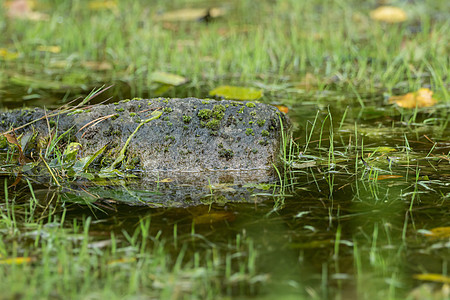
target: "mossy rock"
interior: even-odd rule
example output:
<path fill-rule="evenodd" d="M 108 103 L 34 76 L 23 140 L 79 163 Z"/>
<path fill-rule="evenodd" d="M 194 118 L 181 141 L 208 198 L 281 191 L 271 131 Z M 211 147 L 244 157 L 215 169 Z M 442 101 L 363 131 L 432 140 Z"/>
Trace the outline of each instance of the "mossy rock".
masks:
<path fill-rule="evenodd" d="M 133 137 L 126 149 L 126 155 L 136 157 L 143 177 L 167 176 L 185 181 L 202 178 L 207 181 L 211 173 L 216 175 L 225 174 L 227 178 L 240 178 L 244 181 L 267 181 L 273 178 L 273 165 L 278 163 L 282 134 L 282 125 L 286 130 L 289 122 L 284 115 L 279 113 L 276 107 L 260 103 L 244 102 L 240 105 L 233 105 L 237 102 L 228 100 L 218 101 L 193 98 L 175 99 L 164 99 L 160 98 L 124 101 L 117 103 L 90 107 L 90 110 L 71 114 L 64 112 L 56 116 L 45 118 L 26 127 L 15 131 L 16 135 L 33 129 L 42 138 L 48 137 L 48 124 L 53 124 L 52 128 L 58 135 L 70 131 L 60 143 L 72 142 L 81 144 L 81 156 L 86 156 L 94 153 L 106 145 L 108 149 L 103 155 L 110 153 L 118 153 L 140 122 L 145 121 L 153 110 L 162 110 L 162 116 L 143 125 Z M 32 110 L 19 110 L 0 113 L 0 130 L 3 132 L 50 114 L 42 109 L 37 108 Z M 101 122 L 92 122 L 104 118 Z M 115 117 L 103 118 L 110 115 Z"/>

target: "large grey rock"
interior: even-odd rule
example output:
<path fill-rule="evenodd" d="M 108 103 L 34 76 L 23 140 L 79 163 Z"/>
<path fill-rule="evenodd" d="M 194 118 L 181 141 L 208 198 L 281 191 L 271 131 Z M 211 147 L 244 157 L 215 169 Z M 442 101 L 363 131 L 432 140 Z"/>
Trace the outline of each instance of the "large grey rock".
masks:
<path fill-rule="evenodd" d="M 163 112 L 160 118 L 144 124 L 133 137 L 127 149 L 125 158 L 120 167 L 131 172 L 142 171 L 142 176 L 151 180 L 169 177 L 180 182 L 194 183 L 217 182 L 257 182 L 270 180 L 279 157 L 282 135 L 282 127 L 287 128 L 287 121 L 284 115 L 275 107 L 259 103 L 248 102 L 205 100 L 193 98 L 179 99 L 159 99 L 128 100 L 106 105 L 96 105 L 90 108 L 70 113 L 64 113 L 36 122 L 31 125 L 16 131 L 16 134 L 32 129 L 37 132 L 41 141 L 49 136 L 49 125 L 58 136 L 68 131 L 65 138 L 82 144 L 81 156 L 92 154 L 106 145 L 106 149 L 99 159 L 104 167 L 113 161 L 126 141 L 142 120 L 149 119 L 152 111 L 159 110 Z M 6 112 L 0 114 L 0 130 L 3 132 L 49 114 L 42 109 Z M 106 116 L 111 116 L 98 123 L 92 122 Z"/>

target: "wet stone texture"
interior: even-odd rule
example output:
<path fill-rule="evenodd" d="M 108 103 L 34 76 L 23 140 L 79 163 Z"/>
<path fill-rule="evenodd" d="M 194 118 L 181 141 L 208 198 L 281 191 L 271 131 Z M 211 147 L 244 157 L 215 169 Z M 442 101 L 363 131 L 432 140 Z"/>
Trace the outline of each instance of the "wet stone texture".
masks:
<path fill-rule="evenodd" d="M 267 181 L 273 174 L 273 165 L 278 161 L 282 136 L 282 125 L 286 129 L 288 123 L 284 115 L 275 107 L 259 103 L 247 102 L 206 100 L 193 98 L 177 99 L 156 99 L 126 100 L 112 104 L 94 106 L 90 108 L 69 113 L 65 113 L 42 120 L 16 131 L 16 135 L 34 130 L 42 140 L 49 136 L 49 127 L 59 135 L 69 131 L 65 138 L 82 145 L 81 157 L 94 153 L 106 145 L 108 146 L 100 158 L 104 164 L 115 159 L 128 138 L 136 128 L 140 122 L 150 118 L 153 111 L 158 110 L 163 112 L 159 119 L 150 121 L 142 126 L 133 137 L 127 149 L 121 169 L 141 170 L 144 177 L 160 177 L 182 178 L 188 182 L 203 181 L 205 174 L 214 174 L 223 181 L 235 181 L 237 177 L 245 181 Z M 34 109 L 6 112 L 0 114 L 0 128 L 2 132 L 44 116 L 44 109 Z M 101 122 L 101 117 L 107 117 Z"/>

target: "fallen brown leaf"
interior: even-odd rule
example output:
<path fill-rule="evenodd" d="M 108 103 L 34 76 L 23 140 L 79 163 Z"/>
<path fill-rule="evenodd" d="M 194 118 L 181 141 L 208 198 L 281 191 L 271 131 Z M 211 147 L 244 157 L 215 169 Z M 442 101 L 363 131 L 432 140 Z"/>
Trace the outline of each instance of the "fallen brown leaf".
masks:
<path fill-rule="evenodd" d="M 6 138 L 9 143 L 14 145 L 17 146 L 17 147 L 19 151 L 19 164 L 21 165 L 25 165 L 26 163 L 26 158 L 24 154 L 21 146 L 16 137 L 15 133 L 11 134 L 3 134 Z"/>
<path fill-rule="evenodd" d="M 281 105 L 273 105 L 276 107 L 282 112 L 286 114 L 288 113 L 289 109 L 288 107 Z"/>

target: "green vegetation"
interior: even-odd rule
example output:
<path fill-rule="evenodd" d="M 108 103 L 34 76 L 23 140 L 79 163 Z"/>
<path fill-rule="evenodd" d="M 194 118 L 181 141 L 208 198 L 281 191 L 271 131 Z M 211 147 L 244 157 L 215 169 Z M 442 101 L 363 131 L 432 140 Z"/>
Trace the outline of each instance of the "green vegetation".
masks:
<path fill-rule="evenodd" d="M 288 106 L 293 131 L 284 131 L 274 181 L 261 183 L 256 179 L 245 185 L 249 191 L 241 193 L 239 184 L 216 182 L 204 183 L 203 206 L 188 207 L 190 198 L 179 208 L 160 208 L 159 195 L 177 193 L 171 178 L 161 178 L 145 191 L 133 188 L 133 180 L 114 168 L 119 164 L 135 165 L 132 157 L 110 152 L 105 148 L 77 163 L 72 160 L 80 153 L 75 144 L 62 145 L 62 135 L 69 138 L 74 132 L 60 133 L 54 121 L 48 124 L 53 136 L 41 142 L 43 153 L 23 152 L 32 161 L 18 167 L 19 146 L 33 138 L 33 131 L 17 136 L 18 144 L 2 144 L 0 204 L 0 299 L 70 298 L 77 299 L 153 298 L 158 299 L 341 299 L 351 297 L 362 299 L 445 299 L 448 295 L 448 232 L 437 236 L 435 228 L 449 228 L 449 139 L 448 47 L 449 37 L 448 0 L 388 1 L 406 12 L 407 20 L 399 24 L 371 20 L 370 14 L 382 1 L 227 1 L 221 8 L 224 14 L 209 21 L 161 21 L 165 13 L 184 8 L 206 8 L 203 1 L 104 1 L 73 1 L 35 0 L 35 12 L 47 14 L 47 20 L 36 21 L 7 17 L 7 8 L 0 4 L 0 92 L 3 107 L 60 106 L 97 86 L 115 84 L 95 101 L 140 97 L 205 97 L 218 86 L 250 87 L 264 92 L 258 102 Z M 388 100 L 390 96 L 415 92 L 421 88 L 430 88 L 437 103 L 429 107 L 402 108 Z M 182 117 L 187 126 L 196 115 L 211 134 L 217 133 L 227 107 L 218 105 Z M 248 134 L 262 134 L 256 143 L 268 145 L 276 120 L 255 120 L 259 128 L 247 129 Z M 108 180 L 99 179 L 89 187 L 93 176 L 86 171 L 91 164 L 103 165 Z M 225 140 L 216 154 L 229 161 L 235 155 Z M 225 193 L 238 193 L 241 202 L 226 202 Z M 128 198 L 138 199 L 139 207 L 120 204 Z M 235 102 L 242 112 L 251 110 L 251 103 Z M 148 101 L 160 104 L 168 114 L 167 98 Z M 46 170 L 45 175 L 32 173 L 37 162 Z M 62 177 L 76 180 L 72 185 L 59 187 Z M 174 138 L 170 133 L 160 151 L 165 151 Z M 249 160 L 262 153 L 248 149 Z M 100 194 L 103 185 L 110 194 Z M 83 113 L 77 108 L 67 113 Z"/>
<path fill-rule="evenodd" d="M 226 110 L 225 106 L 221 105 L 214 105 L 213 108 L 212 113 L 214 118 L 218 120 L 221 120 L 223 117 Z"/>
<path fill-rule="evenodd" d="M 208 122 L 207 122 L 205 126 L 210 129 L 213 130 L 218 130 L 220 127 L 220 121 L 216 119 L 213 119 Z"/>
<path fill-rule="evenodd" d="M 169 113 L 173 111 L 173 109 L 169 107 L 165 107 L 161 110 L 165 113 Z"/>
<path fill-rule="evenodd" d="M 265 125 L 266 121 L 267 120 L 259 119 L 261 120 L 257 120 L 257 123 L 259 127 L 261 127 Z"/>
<path fill-rule="evenodd" d="M 198 117 L 203 120 L 207 120 L 211 118 L 212 116 L 212 111 L 209 109 L 203 109 L 198 112 Z"/>
<path fill-rule="evenodd" d="M 192 118 L 191 116 L 184 115 L 183 118 L 184 123 L 188 124 L 188 122 L 189 124 Z"/>
<path fill-rule="evenodd" d="M 218 151 L 219 155 L 219 157 L 220 157 L 224 158 L 228 160 L 232 158 L 234 156 L 234 152 L 230 149 L 223 149 L 223 148 Z"/>

